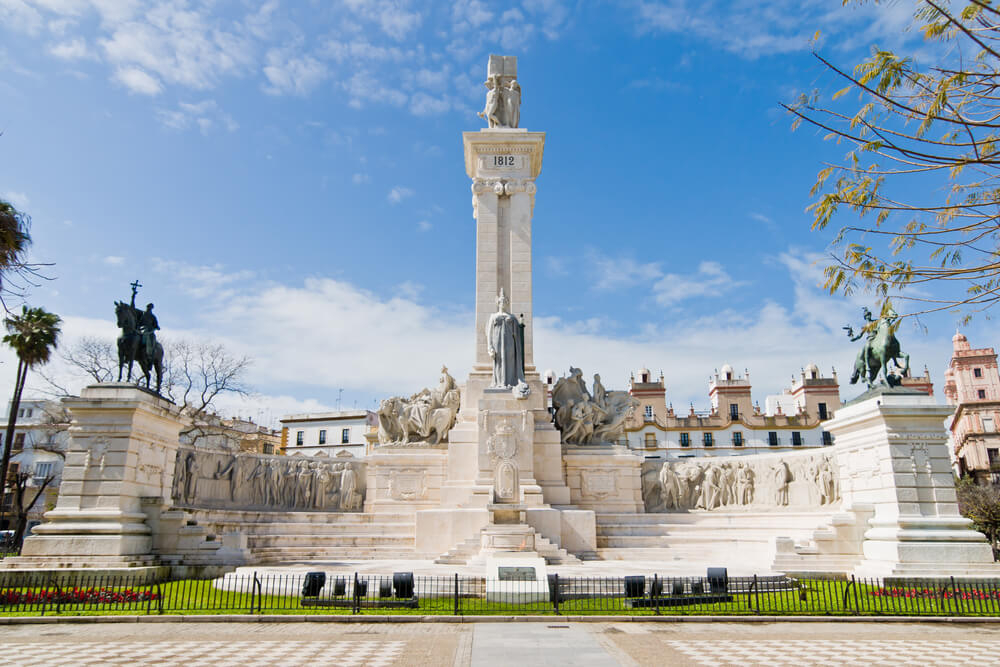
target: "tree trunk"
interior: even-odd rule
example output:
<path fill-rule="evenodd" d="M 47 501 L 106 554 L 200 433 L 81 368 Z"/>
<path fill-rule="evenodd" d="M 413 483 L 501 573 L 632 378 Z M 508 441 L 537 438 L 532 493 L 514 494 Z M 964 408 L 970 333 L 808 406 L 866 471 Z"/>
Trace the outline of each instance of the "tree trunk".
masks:
<path fill-rule="evenodd" d="M 5 498 L 7 475 L 11 455 L 17 416 L 22 391 L 27 370 L 23 361 L 19 360 L 14 391 L 12 398 L 4 444 L 2 460 L 0 464 L 0 506 Z"/>
<path fill-rule="evenodd" d="M 13 543 L 19 552 L 23 542 L 28 520 L 28 515 L 43 494 L 45 489 L 54 478 L 53 476 L 48 476 L 37 490 L 30 503 L 25 504 L 24 500 L 28 490 L 29 474 L 19 475 L 16 485 L 14 514 L 16 521 Z"/>

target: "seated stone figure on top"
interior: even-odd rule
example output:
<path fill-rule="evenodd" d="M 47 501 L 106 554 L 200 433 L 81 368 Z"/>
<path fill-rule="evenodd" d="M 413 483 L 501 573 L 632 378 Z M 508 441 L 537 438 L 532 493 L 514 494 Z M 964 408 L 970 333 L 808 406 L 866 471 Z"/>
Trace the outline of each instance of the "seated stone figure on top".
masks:
<path fill-rule="evenodd" d="M 607 391 L 601 383 L 599 374 L 594 376 L 594 395 L 588 391 L 580 369 L 571 366 L 569 377 L 560 378 L 553 387 L 552 400 L 556 427 L 562 432 L 562 438 L 565 443 L 581 445 L 617 442 L 623 436 L 626 420 L 639 401 L 624 391 Z"/>

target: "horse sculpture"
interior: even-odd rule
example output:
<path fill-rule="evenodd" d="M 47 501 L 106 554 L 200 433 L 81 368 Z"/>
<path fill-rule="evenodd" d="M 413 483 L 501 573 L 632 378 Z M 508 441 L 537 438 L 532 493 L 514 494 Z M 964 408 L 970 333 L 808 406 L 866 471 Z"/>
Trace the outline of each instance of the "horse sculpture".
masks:
<path fill-rule="evenodd" d="M 910 372 L 909 355 L 901 352 L 900 345 L 891 328 L 900 317 L 891 308 L 886 314 L 878 319 L 874 333 L 862 348 L 857 357 L 851 380 L 852 385 L 862 376 L 871 388 L 881 374 L 882 380 L 889 387 L 900 386 L 902 377 L 908 377 Z M 899 373 L 891 372 L 889 367 L 890 361 L 894 367 Z"/>
<path fill-rule="evenodd" d="M 117 340 L 119 363 L 119 370 L 118 381 L 122 381 L 123 370 L 127 362 L 127 369 L 126 382 L 131 382 L 133 362 L 138 362 L 145 380 L 146 388 L 150 388 L 151 375 L 150 371 L 155 369 L 156 377 L 156 393 L 160 392 L 162 383 L 163 347 L 159 342 L 155 342 L 152 359 L 147 358 L 146 346 L 142 344 L 142 338 L 137 325 L 139 313 L 134 307 L 126 303 L 116 301 L 115 306 L 117 326 L 123 331 Z"/>

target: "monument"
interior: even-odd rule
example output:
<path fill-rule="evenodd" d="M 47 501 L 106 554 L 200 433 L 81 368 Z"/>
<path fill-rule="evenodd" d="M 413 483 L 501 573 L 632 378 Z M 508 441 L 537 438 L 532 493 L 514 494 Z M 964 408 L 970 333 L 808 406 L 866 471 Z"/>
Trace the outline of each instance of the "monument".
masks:
<path fill-rule="evenodd" d="M 943 421 L 952 410 L 905 386 L 910 364 L 893 332 L 899 317 L 889 309 L 877 320 L 865 310 L 865 329 L 851 340 L 862 341 L 852 382 L 864 378 L 871 388 L 824 423 L 834 442 L 815 449 L 721 457 L 649 459 L 621 444 L 625 423 L 638 403 L 628 392 L 607 390 L 596 373 L 589 388 L 577 366 L 551 387 L 551 405 L 535 364 L 532 298 L 532 224 L 546 134 L 519 128 L 521 94 L 515 57 L 490 56 L 484 117 L 489 127 L 462 135 L 476 229 L 475 322 L 468 332 L 475 363 L 462 385 L 443 366 L 436 385 L 382 401 L 364 460 L 345 453 L 329 458 L 238 453 L 180 444 L 178 436 L 188 420 L 173 404 L 149 390 L 122 382 L 93 385 L 65 402 L 73 421 L 59 502 L 24 545 L 23 557 L 4 559 L 0 568 L 83 567 L 114 569 L 170 566 L 175 576 L 192 570 L 295 560 L 413 558 L 482 566 L 492 579 L 487 596 L 513 588 L 539 598 L 547 597 L 546 566 L 603 557 L 655 562 L 660 573 L 695 564 L 750 563 L 759 571 L 938 576 L 996 576 L 989 544 L 958 513 Z M 147 385 L 163 363 L 153 306 L 136 309 L 137 280 L 129 303 L 116 302 L 120 368 L 139 362 Z"/>

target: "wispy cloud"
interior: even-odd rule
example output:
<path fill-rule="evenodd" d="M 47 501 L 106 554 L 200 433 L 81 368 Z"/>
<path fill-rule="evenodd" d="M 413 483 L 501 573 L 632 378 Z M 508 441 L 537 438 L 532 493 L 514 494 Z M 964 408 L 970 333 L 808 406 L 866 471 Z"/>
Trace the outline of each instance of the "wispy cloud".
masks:
<path fill-rule="evenodd" d="M 397 204 L 414 195 L 414 191 L 410 188 L 401 186 L 394 186 L 387 195 L 387 199 L 390 204 Z"/>

